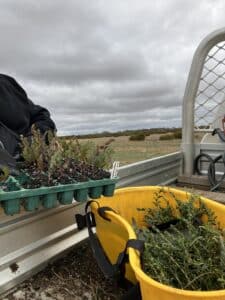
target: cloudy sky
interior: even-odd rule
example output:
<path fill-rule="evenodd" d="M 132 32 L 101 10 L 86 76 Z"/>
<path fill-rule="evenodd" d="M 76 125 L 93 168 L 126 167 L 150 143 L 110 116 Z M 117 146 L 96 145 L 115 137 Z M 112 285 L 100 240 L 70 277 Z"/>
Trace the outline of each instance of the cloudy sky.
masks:
<path fill-rule="evenodd" d="M 141 128 L 181 126 L 181 113 L 182 99 L 193 54 L 200 41 L 209 33 L 224 26 L 225 0 L 199 0 L 83 0 L 0 0 L 0 58 L 1 72 L 13 76 L 24 88 L 33 101 L 48 108 L 57 126 L 59 134 L 83 134 L 92 132 L 113 131 Z"/>

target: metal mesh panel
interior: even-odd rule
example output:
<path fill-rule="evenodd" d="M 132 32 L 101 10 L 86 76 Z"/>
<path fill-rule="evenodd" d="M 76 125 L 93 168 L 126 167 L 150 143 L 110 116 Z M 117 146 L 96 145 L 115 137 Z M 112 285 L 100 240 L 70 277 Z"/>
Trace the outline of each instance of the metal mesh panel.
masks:
<path fill-rule="evenodd" d="M 222 119 L 225 114 L 225 42 L 219 43 L 210 50 L 205 60 L 198 89 L 196 96 L 194 109 L 195 109 L 194 117 L 195 119 L 195 130 L 200 131 L 209 131 L 215 128 L 222 128 Z"/>

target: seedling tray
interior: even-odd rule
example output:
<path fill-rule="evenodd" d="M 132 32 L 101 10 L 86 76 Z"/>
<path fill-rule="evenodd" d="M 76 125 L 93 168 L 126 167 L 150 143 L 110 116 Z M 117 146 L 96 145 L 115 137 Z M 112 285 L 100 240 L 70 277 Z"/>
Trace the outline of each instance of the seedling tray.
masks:
<path fill-rule="evenodd" d="M 71 204 L 74 199 L 79 202 L 86 201 L 89 197 L 95 199 L 99 198 L 102 195 L 108 197 L 113 196 L 116 183 L 118 180 L 118 178 L 112 179 L 107 178 L 99 180 L 90 180 L 83 182 L 79 182 L 71 184 L 59 185 L 48 187 L 43 187 L 31 189 L 24 189 L 19 182 L 19 181 L 14 178 L 11 181 L 11 191 L 5 191 L 0 188 L 0 202 L 3 208 L 6 215 L 13 215 L 20 212 L 21 205 L 27 211 L 34 211 L 40 207 L 49 208 L 55 207 L 59 204 L 66 205 Z"/>

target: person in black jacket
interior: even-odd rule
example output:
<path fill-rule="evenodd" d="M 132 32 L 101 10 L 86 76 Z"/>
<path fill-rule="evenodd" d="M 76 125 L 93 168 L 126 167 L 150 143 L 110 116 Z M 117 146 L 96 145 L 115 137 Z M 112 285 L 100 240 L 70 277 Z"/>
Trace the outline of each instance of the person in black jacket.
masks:
<path fill-rule="evenodd" d="M 28 97 L 24 89 L 17 83 L 15 79 L 9 76 L 4 74 L 0 74 L 0 148 L 6 150 L 12 157 L 18 157 L 20 139 L 20 135 L 27 136 L 31 135 L 31 129 L 32 125 L 35 125 L 35 129 L 39 129 L 42 134 L 50 130 L 54 132 L 57 130 L 55 124 L 51 118 L 49 111 L 45 108 L 41 106 L 34 104 Z"/>

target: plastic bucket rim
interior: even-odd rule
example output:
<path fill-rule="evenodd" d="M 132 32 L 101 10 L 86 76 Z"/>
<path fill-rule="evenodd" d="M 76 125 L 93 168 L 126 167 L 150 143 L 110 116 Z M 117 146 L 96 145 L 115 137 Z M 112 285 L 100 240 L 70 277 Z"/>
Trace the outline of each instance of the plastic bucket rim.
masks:
<path fill-rule="evenodd" d="M 210 297 L 217 297 L 225 296 L 225 289 L 221 290 L 205 291 L 200 291 L 184 290 L 172 287 L 161 283 L 153 279 L 149 276 L 141 269 L 141 265 L 139 252 L 132 248 L 128 248 L 129 260 L 131 267 L 135 274 L 137 280 L 142 287 L 141 281 L 146 284 L 150 284 L 155 287 L 168 293 L 174 294 L 172 296 L 180 295 L 193 297 L 197 298 Z M 177 194 L 184 195 L 185 193 L 187 197 L 194 193 L 191 193 L 173 188 L 168 187 L 164 186 L 144 186 L 140 187 L 130 187 L 117 189 L 114 194 L 119 194 L 124 193 L 131 192 L 139 190 L 144 191 L 144 190 L 155 191 L 162 188 L 168 191 L 174 192 Z M 111 211 L 105 211 L 109 218 L 113 217 L 125 227 L 128 233 L 128 239 L 137 238 L 137 237 L 133 229 L 129 223 L 121 216 Z M 221 204 L 204 197 L 200 197 L 206 203 L 210 203 L 210 206 L 215 207 L 225 207 Z M 98 204 L 93 203 L 94 206 Z"/>

